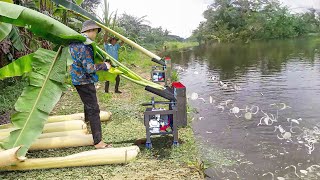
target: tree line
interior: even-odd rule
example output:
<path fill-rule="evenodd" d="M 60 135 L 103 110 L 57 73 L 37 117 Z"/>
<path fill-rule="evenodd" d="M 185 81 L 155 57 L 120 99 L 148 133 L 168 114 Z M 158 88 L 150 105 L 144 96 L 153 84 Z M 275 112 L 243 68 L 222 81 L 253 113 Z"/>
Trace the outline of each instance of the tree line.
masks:
<path fill-rule="evenodd" d="M 247 42 L 251 40 L 277 39 L 288 38 L 293 38 L 301 36 L 305 36 L 311 33 L 319 33 L 320 29 L 320 12 L 315 9 L 309 9 L 302 13 L 292 13 L 288 7 L 284 6 L 277 0 L 215 0 L 203 14 L 205 21 L 201 22 L 197 29 L 192 33 L 192 38 L 200 42 L 204 42 L 215 41 L 222 42 L 243 41 Z"/>

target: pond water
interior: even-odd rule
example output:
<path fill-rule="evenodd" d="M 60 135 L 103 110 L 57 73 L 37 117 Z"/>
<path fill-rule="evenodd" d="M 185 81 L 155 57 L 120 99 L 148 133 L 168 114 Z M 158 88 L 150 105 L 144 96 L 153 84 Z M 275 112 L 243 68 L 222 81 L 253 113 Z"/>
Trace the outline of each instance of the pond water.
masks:
<path fill-rule="evenodd" d="M 195 109 L 193 125 L 194 132 L 202 146 L 201 150 L 204 156 L 211 166 L 207 171 L 209 178 L 216 179 L 320 179 L 320 46 L 320 42 L 312 39 L 278 40 L 245 44 L 217 44 L 198 47 L 170 53 L 175 69 L 179 72 L 180 80 L 187 88 L 188 103 Z"/>

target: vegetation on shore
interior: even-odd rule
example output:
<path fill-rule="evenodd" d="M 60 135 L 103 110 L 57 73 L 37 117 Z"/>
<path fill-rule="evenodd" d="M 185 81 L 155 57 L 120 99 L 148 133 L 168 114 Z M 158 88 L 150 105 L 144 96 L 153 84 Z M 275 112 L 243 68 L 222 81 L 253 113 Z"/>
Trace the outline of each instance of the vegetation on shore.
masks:
<path fill-rule="evenodd" d="M 311 33 L 320 33 L 320 13 L 318 10 L 310 8 L 303 13 L 293 13 L 288 7 L 284 6 L 277 0 L 265 0 L 261 1 L 245 0 L 232 1 L 230 0 L 215 0 L 203 14 L 205 19 L 193 33 L 192 38 L 197 40 L 199 42 L 210 42 L 208 41 L 224 42 L 241 41 L 248 42 L 251 40 L 293 38 L 301 36 L 306 36 Z"/>

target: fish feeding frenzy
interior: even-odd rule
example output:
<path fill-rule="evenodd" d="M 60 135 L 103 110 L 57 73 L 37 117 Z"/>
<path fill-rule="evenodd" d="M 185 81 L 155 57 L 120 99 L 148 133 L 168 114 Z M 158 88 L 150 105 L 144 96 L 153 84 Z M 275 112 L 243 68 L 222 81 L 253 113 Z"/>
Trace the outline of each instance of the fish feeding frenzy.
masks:
<path fill-rule="evenodd" d="M 266 125 L 270 126 L 271 125 L 275 122 L 277 122 L 277 120 L 272 113 L 271 115 L 270 113 L 270 116 L 266 113 L 261 110 L 261 111 L 264 115 L 260 120 L 259 124 L 256 126 L 262 125 L 262 120 L 265 124 Z"/>

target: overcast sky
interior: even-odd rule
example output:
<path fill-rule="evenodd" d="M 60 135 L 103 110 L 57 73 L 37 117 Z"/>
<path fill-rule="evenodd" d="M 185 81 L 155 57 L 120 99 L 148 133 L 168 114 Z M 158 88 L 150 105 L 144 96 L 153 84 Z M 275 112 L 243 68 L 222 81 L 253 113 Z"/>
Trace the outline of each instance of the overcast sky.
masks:
<path fill-rule="evenodd" d="M 208 5 L 214 1 L 210 0 L 147 0 L 108 0 L 110 6 L 110 10 L 114 11 L 118 10 L 118 14 L 126 13 L 137 17 L 141 17 L 147 14 L 146 20 L 150 21 L 150 26 L 155 27 L 161 26 L 165 29 L 167 29 L 172 33 L 170 34 L 178 35 L 185 38 L 190 36 L 193 30 L 197 28 L 200 22 L 204 20 L 202 13 L 206 10 Z M 320 9 L 320 0 L 281 0 L 285 5 L 289 5 L 296 11 L 300 9 L 300 7 L 312 7 Z"/>

